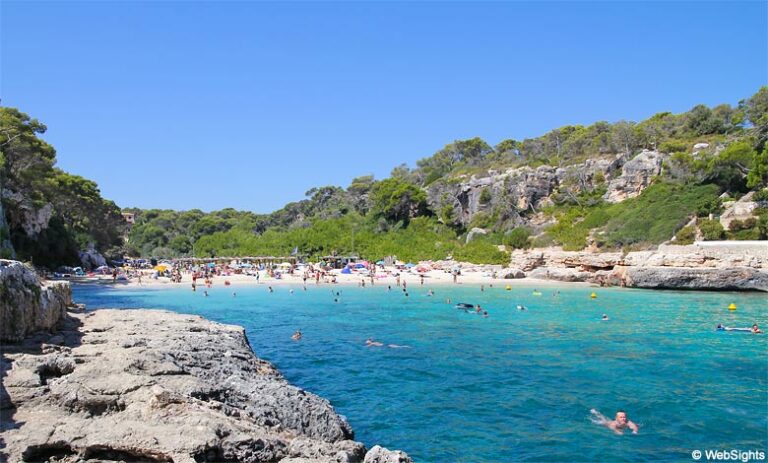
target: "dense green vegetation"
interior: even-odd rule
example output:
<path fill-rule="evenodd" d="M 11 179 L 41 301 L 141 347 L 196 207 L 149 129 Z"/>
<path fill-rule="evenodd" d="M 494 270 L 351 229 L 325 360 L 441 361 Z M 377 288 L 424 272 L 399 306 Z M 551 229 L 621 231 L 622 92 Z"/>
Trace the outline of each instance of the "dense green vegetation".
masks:
<path fill-rule="evenodd" d="M 0 185 L 2 189 L 2 203 L 8 227 L 3 233 L 8 235 L 18 258 L 33 261 L 36 265 L 53 266 L 67 263 L 78 264 L 78 250 L 84 249 L 90 244 L 107 253 L 120 254 L 124 222 L 119 209 L 113 202 L 102 198 L 96 183 L 78 176 L 69 174 L 55 167 L 56 155 L 54 148 L 37 136 L 47 131 L 45 125 L 14 108 L 0 108 Z M 11 251 L 6 249 L 2 253 L 7 257 Z"/>
<path fill-rule="evenodd" d="M 394 168 L 389 179 L 377 180 L 370 175 L 354 178 L 348 187 L 326 186 L 310 189 L 305 200 L 290 203 L 269 215 L 226 209 L 214 212 L 128 209 L 137 219 L 123 242 L 124 224 L 115 204 L 102 198 L 95 183 L 55 168 L 55 149 L 39 138 L 46 126 L 13 108 L 2 108 L 0 168 L 3 209 L 9 228 L 0 230 L 0 242 L 9 237 L 20 257 L 46 265 L 76 262 L 76 251 L 93 242 L 101 252 L 145 257 L 271 255 L 299 254 L 314 257 L 335 253 L 355 254 L 374 260 L 391 254 L 405 260 L 454 258 L 465 261 L 504 263 L 508 256 L 498 245 L 508 249 L 555 245 L 574 250 L 590 245 L 606 249 L 632 249 L 655 245 L 676 236 L 677 243 L 688 243 L 696 239 L 767 239 L 768 203 L 751 219 L 731 223 L 728 230 L 708 218 L 722 212 L 721 194 L 734 199 L 754 190 L 756 199 L 768 200 L 768 87 L 736 105 L 697 106 L 682 114 L 659 113 L 640 123 L 625 121 L 560 127 L 536 138 L 521 140 L 507 139 L 493 146 L 479 138 L 455 141 L 410 168 L 404 164 Z M 517 210 L 515 198 L 486 186 L 478 194 L 479 209 L 467 222 L 459 219 L 456 206 L 460 199 L 443 192 L 440 198 L 428 198 L 429 191 L 447 191 L 466 174 L 485 174 L 490 170 L 543 165 L 568 168 L 589 158 L 615 159 L 619 155 L 631 157 L 645 147 L 669 153 L 660 175 L 638 196 L 613 205 L 604 201 L 608 173 L 598 171 L 589 177 L 577 169 L 562 180 L 544 210 Z M 466 244 L 467 232 L 475 226 L 487 231 Z M 693 145 L 707 142 L 710 147 L 693 151 Z M 685 226 L 693 217 L 700 217 L 692 226 Z"/>

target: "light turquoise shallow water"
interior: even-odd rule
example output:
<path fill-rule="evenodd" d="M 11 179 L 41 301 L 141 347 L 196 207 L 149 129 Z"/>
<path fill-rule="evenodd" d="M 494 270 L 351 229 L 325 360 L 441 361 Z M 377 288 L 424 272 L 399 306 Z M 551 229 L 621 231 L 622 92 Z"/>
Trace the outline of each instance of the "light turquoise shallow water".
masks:
<path fill-rule="evenodd" d="M 232 297 L 232 288 L 214 287 L 207 298 L 184 287 L 176 289 L 142 290 L 79 286 L 74 289 L 75 299 L 92 309 L 100 307 L 145 307 L 197 314 L 216 321 L 244 326 L 255 353 L 277 365 L 290 382 L 327 398 L 352 423 L 358 441 L 406 450 L 416 461 L 447 462 L 566 461 L 691 461 L 692 450 L 768 450 L 768 335 L 713 331 L 718 322 L 731 326 L 768 325 L 768 298 L 765 294 L 652 291 L 562 286 L 557 298 L 549 287 L 537 298 L 529 288 L 502 289 L 464 285 L 432 287 L 436 297 L 426 297 L 427 287 L 409 287 L 410 296 L 385 286 L 332 288 L 343 293 L 336 304 L 329 286 L 294 287 L 294 295 L 283 285 L 270 294 L 265 287 L 237 288 L 237 297 Z M 640 427 L 640 434 L 617 436 L 589 421 L 590 407 L 610 416 L 622 407 Z M 479 303 L 491 313 L 488 318 L 467 314 L 446 303 L 444 299 Z M 370 348 L 363 346 L 369 336 L 388 343 L 410 345 L 410 349 Z M 296 328 L 305 334 L 299 343 L 289 339 Z M 736 312 L 725 309 L 731 301 L 739 306 Z M 529 311 L 516 311 L 516 304 L 525 304 Z M 603 313 L 609 314 L 611 321 L 599 321 Z M 591 291 L 598 291 L 598 299 L 589 299 Z"/>

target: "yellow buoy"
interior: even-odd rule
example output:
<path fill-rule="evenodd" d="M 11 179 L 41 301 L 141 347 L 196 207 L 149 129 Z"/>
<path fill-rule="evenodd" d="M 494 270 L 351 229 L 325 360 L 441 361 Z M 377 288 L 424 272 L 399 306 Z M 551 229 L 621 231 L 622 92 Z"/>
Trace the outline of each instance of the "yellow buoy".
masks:
<path fill-rule="evenodd" d="M 593 299 L 597 298 L 597 294 L 594 292 L 593 292 L 590 297 Z"/>
<path fill-rule="evenodd" d="M 504 288 L 508 291 L 512 290 L 512 289 L 511 285 L 506 285 L 506 288 Z"/>
<path fill-rule="evenodd" d="M 737 306 L 733 303 L 731 303 L 728 307 L 729 310 L 733 310 L 732 311 L 737 309 Z"/>

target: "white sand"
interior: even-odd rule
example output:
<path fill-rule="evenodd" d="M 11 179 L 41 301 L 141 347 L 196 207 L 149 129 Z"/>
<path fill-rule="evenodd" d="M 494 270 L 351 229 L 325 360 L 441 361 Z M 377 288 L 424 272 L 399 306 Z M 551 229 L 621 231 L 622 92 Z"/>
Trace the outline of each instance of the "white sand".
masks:
<path fill-rule="evenodd" d="M 457 277 L 457 285 L 463 285 L 505 287 L 509 284 L 513 287 L 548 287 L 570 285 L 583 286 L 597 286 L 580 282 L 574 283 L 529 278 L 515 279 L 494 279 L 487 273 L 478 271 L 462 270 L 462 274 Z M 284 285 L 303 286 L 303 281 L 301 273 L 292 275 L 286 274 L 280 279 L 269 277 L 262 271 L 258 283 L 255 276 L 237 274 L 216 276 L 213 280 L 213 287 L 229 286 L 227 287 L 278 286 Z M 162 277 L 155 279 L 150 277 L 151 271 L 145 271 L 141 284 L 134 278 L 128 281 L 118 281 L 117 285 L 127 287 L 161 288 L 182 287 L 191 288 L 192 279 L 190 274 L 183 274 L 181 283 L 173 283 L 168 278 Z M 341 274 L 334 270 L 337 284 L 328 283 L 321 278 L 319 285 L 323 286 L 344 285 L 359 285 L 363 280 L 368 287 L 372 281 L 369 277 L 358 274 Z M 453 275 L 441 270 L 432 270 L 424 274 L 424 286 L 440 286 L 453 285 Z M 400 272 L 400 281 L 412 287 L 420 287 L 420 274 L 413 272 Z M 391 273 L 380 273 L 374 280 L 376 285 L 396 285 L 396 277 Z M 111 283 L 112 278 L 107 276 L 99 276 L 77 281 L 85 281 L 107 283 Z M 198 289 L 205 289 L 204 280 L 198 277 L 197 284 Z M 307 278 L 306 286 L 316 286 L 315 278 Z"/>

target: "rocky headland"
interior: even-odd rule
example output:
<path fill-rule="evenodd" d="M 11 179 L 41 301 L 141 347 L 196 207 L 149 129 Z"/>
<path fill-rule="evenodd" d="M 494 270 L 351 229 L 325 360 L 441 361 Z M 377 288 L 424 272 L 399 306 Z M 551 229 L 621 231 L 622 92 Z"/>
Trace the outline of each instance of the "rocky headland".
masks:
<path fill-rule="evenodd" d="M 664 245 L 653 251 L 603 253 L 586 251 L 568 252 L 557 249 L 517 250 L 512 253 L 511 267 L 502 271 L 502 276 L 508 278 L 528 277 L 571 282 L 585 282 L 603 285 L 656 289 L 737 290 L 768 291 L 768 242 L 703 242 L 687 246 Z"/>
<path fill-rule="evenodd" d="M 3 294 L 14 294 L 13 302 L 2 298 L 3 335 L 0 442 L 0 456 L 12 461 L 279 462 L 303 463 L 334 462 L 396 463 L 412 461 L 405 453 L 376 446 L 370 449 L 353 440 L 355 435 L 345 418 L 336 413 L 328 401 L 288 383 L 273 365 L 255 356 L 241 327 L 218 324 L 199 317 L 154 310 L 101 310 L 89 313 L 58 310 L 72 304 L 69 298 L 49 300 L 47 287 L 36 294 L 29 271 L 14 264 L 0 268 Z M 52 294 L 69 295 L 68 284 L 55 285 Z"/>

